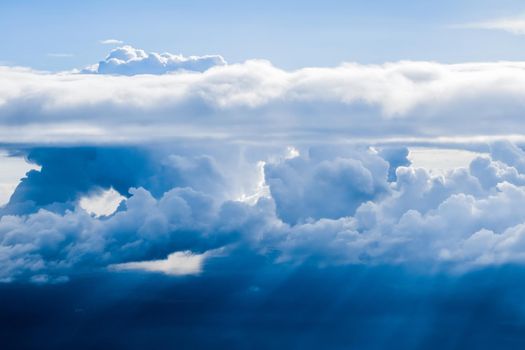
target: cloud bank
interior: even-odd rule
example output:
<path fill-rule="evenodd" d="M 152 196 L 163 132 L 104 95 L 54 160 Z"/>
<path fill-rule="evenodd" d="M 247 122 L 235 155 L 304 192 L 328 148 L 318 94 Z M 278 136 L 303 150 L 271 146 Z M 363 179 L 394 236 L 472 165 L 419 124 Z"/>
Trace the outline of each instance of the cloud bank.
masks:
<path fill-rule="evenodd" d="M 306 68 L 287 72 L 262 59 L 227 65 L 219 56 L 190 58 L 152 54 L 126 46 L 114 50 L 91 74 L 35 72 L 26 68 L 0 67 L 0 137 L 14 155 L 23 156 L 38 168 L 28 172 L 0 212 L 0 278 L 4 281 L 64 281 L 78 274 L 115 269 L 139 269 L 164 272 L 184 270 L 184 260 L 177 254 L 189 254 L 190 272 L 205 271 L 220 258 L 240 266 L 247 256 L 282 266 L 398 265 L 419 266 L 432 271 L 466 272 L 481 267 L 523 263 L 522 235 L 525 217 L 515 210 L 525 198 L 525 154 L 517 143 L 487 141 L 523 133 L 522 112 L 524 105 L 525 64 L 521 62 L 474 63 L 451 65 L 428 62 L 401 62 L 378 65 L 343 64 L 333 68 Z M 425 170 L 410 166 L 408 146 L 422 140 L 447 143 L 460 139 L 466 148 L 473 139 L 488 154 L 473 159 L 468 168 L 455 168 L 436 177 Z M 86 204 L 98 199 L 108 208 L 97 212 Z M 224 252 L 220 257 L 210 253 L 218 249 Z"/>
<path fill-rule="evenodd" d="M 346 63 L 334 68 L 306 68 L 293 71 L 286 71 L 273 66 L 270 62 L 258 60 L 226 65 L 218 58 L 186 59 L 148 54 L 125 46 L 113 51 L 106 62 L 95 68 L 98 74 L 42 73 L 20 68 L 0 67 L 0 136 L 4 143 L 52 142 L 56 143 L 137 142 L 177 138 L 216 138 L 257 142 L 273 140 L 316 142 L 321 139 L 344 140 L 400 140 L 404 143 L 425 140 L 464 140 L 483 143 L 491 138 L 519 136 L 525 132 L 522 121 L 525 97 L 522 87 L 525 82 L 525 64 L 521 62 L 471 63 L 449 65 L 429 62 L 402 62 L 373 65 Z M 170 67 L 197 69 L 164 74 Z M 124 76 L 139 71 L 151 74 Z"/>
<path fill-rule="evenodd" d="M 525 215 L 517 210 L 525 201 L 525 152 L 514 144 L 504 142 L 492 144 L 490 155 L 475 158 L 468 168 L 455 169 L 442 176 L 432 176 L 424 169 L 407 166 L 406 149 L 387 149 L 377 150 L 344 146 L 313 146 L 292 157 L 280 156 L 273 151 L 255 152 L 255 157 L 247 157 L 243 146 L 223 153 L 210 146 L 208 155 L 196 155 L 184 148 L 167 150 L 94 147 L 70 148 L 41 148 L 28 150 L 27 157 L 41 166 L 41 170 L 31 170 L 2 210 L 0 221 L 0 277 L 3 281 L 30 280 L 35 282 L 62 281 L 78 274 L 107 269 L 157 271 L 177 275 L 198 273 L 218 259 L 239 266 L 247 259 L 265 258 L 270 265 L 299 266 L 306 263 L 321 266 L 365 265 L 369 266 L 396 265 L 421 268 L 425 271 L 444 271 L 459 273 L 483 267 L 525 263 Z M 105 216 L 90 215 L 78 204 L 83 197 L 112 187 L 126 197 L 115 213 Z M 260 195 L 252 202 L 238 200 L 239 185 Z M 262 185 L 257 174 L 261 154 L 265 154 Z M 268 192 L 258 190 L 261 186 L 268 187 Z M 220 255 L 210 253 L 222 249 Z"/>
<path fill-rule="evenodd" d="M 399 62 L 373 66 L 347 63 L 331 68 L 306 68 L 288 72 L 260 59 L 229 65 L 219 58 L 160 55 L 126 47 L 113 50 L 108 58 L 88 72 L 47 73 L 12 67 L 0 67 L 0 138 L 11 160 L 24 158 L 31 164 L 0 213 L 0 335 L 6 348 L 102 348 L 123 349 L 164 348 L 288 348 L 292 349 L 357 348 L 441 349 L 445 348 L 514 349 L 522 347 L 525 321 L 522 303 L 525 257 L 525 186 L 525 154 L 522 143 L 525 66 L 522 62 L 469 63 L 450 65 L 428 62 Z M 420 147 L 430 143 L 451 149 L 429 151 Z"/>

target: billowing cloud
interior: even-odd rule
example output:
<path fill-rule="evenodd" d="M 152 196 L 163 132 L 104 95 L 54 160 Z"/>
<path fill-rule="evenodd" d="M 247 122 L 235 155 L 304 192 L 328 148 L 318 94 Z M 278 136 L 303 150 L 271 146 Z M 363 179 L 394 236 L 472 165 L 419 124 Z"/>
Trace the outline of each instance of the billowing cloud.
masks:
<path fill-rule="evenodd" d="M 332 68 L 306 68 L 293 71 L 282 70 L 265 61 L 253 60 L 238 64 L 216 65 L 202 72 L 177 71 L 169 74 L 124 76 L 99 74 L 42 73 L 20 68 L 0 67 L 0 138 L 7 143 L 62 142 L 140 142 L 178 137 L 228 139 L 238 141 L 261 142 L 281 140 L 286 143 L 304 140 L 309 142 L 330 139 L 336 141 L 388 141 L 411 142 L 432 140 L 442 142 L 485 142 L 491 138 L 514 137 L 518 140 L 525 131 L 522 120 L 525 97 L 522 87 L 525 82 L 525 64 L 521 62 L 471 63 L 450 65 L 427 62 L 402 62 L 379 65 L 363 65 L 348 63 Z M 133 65 L 152 64 L 152 73 L 164 73 L 169 64 L 159 62 L 172 59 L 147 54 L 139 50 L 119 48 L 103 66 L 122 70 L 127 75 Z"/>
<path fill-rule="evenodd" d="M 0 152 L 0 161 L 2 165 L 2 171 L 0 174 L 0 206 L 5 205 L 21 180 L 28 171 L 35 168 L 38 169 L 36 165 L 27 163 L 22 157 L 17 157 L 6 152 Z"/>
<path fill-rule="evenodd" d="M 186 257 L 191 263 L 179 275 L 201 272 L 220 263 L 238 266 L 260 259 L 272 266 L 417 266 L 431 271 L 464 272 L 481 267 L 524 263 L 523 237 L 525 217 L 517 210 L 525 200 L 525 153 L 518 144 L 491 139 L 520 139 L 514 135 L 525 133 L 522 118 L 524 103 L 525 64 L 521 62 L 476 63 L 452 65 L 424 62 L 401 62 L 378 65 L 343 64 L 333 68 L 306 68 L 293 71 L 282 70 L 261 59 L 227 65 L 218 57 L 189 57 L 151 54 L 129 47 L 118 48 L 90 74 L 37 72 L 21 68 L 0 67 L 0 136 L 11 153 L 24 157 L 36 167 L 25 175 L 0 213 L 0 279 L 7 281 L 62 282 L 78 274 L 114 270 L 176 271 Z M 440 174 L 410 165 L 409 146 L 425 141 L 450 145 L 454 143 L 486 153 L 468 153 L 470 166 L 461 168 L 451 164 Z M 92 210 L 88 204 L 113 192 L 107 211 Z M 206 253 L 222 248 L 221 256 Z"/>
<path fill-rule="evenodd" d="M 274 164 L 267 164 L 265 168 L 265 178 L 270 190 L 272 197 L 275 201 L 279 215 L 283 221 L 290 223 L 303 222 L 307 220 L 326 218 L 337 218 L 353 215 L 359 205 L 388 192 L 387 176 L 389 169 L 389 163 L 379 156 L 373 156 L 366 152 L 358 152 L 346 154 L 339 149 L 335 156 L 333 150 L 317 148 L 309 152 L 308 157 L 296 157 Z"/>
<path fill-rule="evenodd" d="M 500 142 L 491 145 L 491 153 L 474 159 L 469 168 L 459 168 L 434 177 L 424 169 L 407 166 L 406 151 L 339 146 L 313 146 L 289 156 L 285 150 L 280 154 L 272 149 L 259 150 L 248 157 L 244 145 L 223 154 L 210 146 L 208 155 L 195 156 L 185 148 L 165 149 L 91 148 L 42 148 L 29 151 L 28 157 L 41 166 L 41 170 L 32 170 L 15 191 L 0 220 L 0 277 L 3 281 L 20 280 L 60 282 L 78 273 L 98 271 L 106 269 L 155 271 L 182 275 L 206 271 L 204 260 L 213 266 L 218 260 L 241 266 L 247 260 L 261 258 L 273 265 L 295 266 L 307 263 L 317 266 L 365 265 L 370 266 L 399 265 L 423 268 L 423 270 L 464 272 L 481 267 L 525 263 L 525 215 L 518 210 L 525 202 L 525 151 L 510 143 Z M 99 217 L 86 212 L 78 202 L 88 194 L 113 187 L 126 197 L 114 214 Z M 257 171 L 264 161 L 264 184 L 270 191 L 251 202 L 237 200 L 239 186 L 256 191 L 261 186 Z M 223 249 L 219 256 L 206 252 Z M 253 186 L 245 186 L 241 180 L 252 182 Z"/>
<path fill-rule="evenodd" d="M 160 54 L 155 52 L 147 53 L 143 50 L 134 48 L 126 45 L 112 50 L 106 58 L 106 59 L 93 66 L 83 70 L 84 73 L 112 74 L 123 75 L 152 74 L 161 74 L 180 70 L 195 71 L 201 72 L 215 66 L 220 66 L 226 64 L 225 60 L 219 55 L 195 56 L 186 57 L 181 55 L 176 55 L 168 53 L 164 53 Z M 110 41 L 105 41 L 102 43 L 118 43 L 112 40 Z"/>

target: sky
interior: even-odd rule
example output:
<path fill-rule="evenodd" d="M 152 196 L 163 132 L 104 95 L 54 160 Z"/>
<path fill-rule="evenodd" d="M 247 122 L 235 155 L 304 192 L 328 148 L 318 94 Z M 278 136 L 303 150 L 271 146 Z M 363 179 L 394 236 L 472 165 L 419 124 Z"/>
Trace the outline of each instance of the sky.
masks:
<path fill-rule="evenodd" d="M 266 58 L 280 68 L 292 69 L 308 66 L 333 66 L 345 61 L 364 63 L 379 63 L 402 60 L 428 60 L 446 63 L 523 59 L 523 38 L 518 35 L 508 35 L 503 31 L 494 31 L 455 27 L 464 24 L 519 16 L 525 13 L 523 2 L 515 0 L 416 1 L 412 0 L 344 1 L 251 1 L 247 2 L 198 0 L 194 1 L 171 1 L 153 0 L 146 3 L 139 1 L 103 1 L 77 2 L 53 0 L 49 1 L 9 1 L 3 1 L 0 16 L 0 60 L 12 65 L 22 65 L 44 70 L 61 70 L 81 67 L 95 62 L 108 51 L 99 41 L 115 39 L 148 51 L 182 53 L 188 55 L 221 54 L 230 62 L 240 62 L 252 58 Z"/>
<path fill-rule="evenodd" d="M 156 1 L 2 1 L 0 5 L 0 348 L 4 349 L 142 349 L 146 348 L 219 349 L 518 349 L 525 345 L 525 283 L 525 187 L 525 63 L 521 49 L 525 35 L 525 6 L 518 1 L 221 1 Z"/>

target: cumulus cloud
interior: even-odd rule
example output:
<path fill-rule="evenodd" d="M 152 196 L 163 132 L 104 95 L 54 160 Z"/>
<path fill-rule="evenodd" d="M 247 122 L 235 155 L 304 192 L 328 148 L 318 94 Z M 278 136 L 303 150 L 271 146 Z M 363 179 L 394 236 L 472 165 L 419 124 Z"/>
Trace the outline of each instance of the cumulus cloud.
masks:
<path fill-rule="evenodd" d="M 389 164 L 383 158 L 370 154 L 366 151 L 346 155 L 340 150 L 334 159 L 333 150 L 317 148 L 309 152 L 308 157 L 296 157 L 274 164 L 270 163 L 265 166 L 265 178 L 270 190 L 271 196 L 275 201 L 279 215 L 284 221 L 292 224 L 307 220 L 325 218 L 336 218 L 353 215 L 354 211 L 362 203 L 374 199 L 388 191 L 387 175 L 389 170 Z"/>
<path fill-rule="evenodd" d="M 109 215 L 115 212 L 121 202 L 125 197 L 121 195 L 116 191 L 112 187 L 111 189 L 106 190 L 101 193 L 97 193 L 90 196 L 86 196 L 81 198 L 79 202 L 80 207 L 90 213 L 97 216 Z"/>
<path fill-rule="evenodd" d="M 112 50 L 106 58 L 106 59 L 93 66 L 86 68 L 81 72 L 86 73 L 110 74 L 123 75 L 152 74 L 162 74 L 179 70 L 196 71 L 201 72 L 215 66 L 225 65 L 226 61 L 220 55 L 192 56 L 188 57 L 166 53 L 161 54 L 153 52 L 148 53 L 143 50 L 126 45 Z M 102 42 L 108 44 L 118 44 L 116 40 Z"/>
<path fill-rule="evenodd" d="M 7 152 L 0 152 L 0 161 L 2 165 L 2 171 L 0 174 L 0 206 L 5 205 L 16 188 L 22 177 L 29 171 L 33 169 L 39 169 L 35 164 L 30 164 L 21 157 L 10 154 Z"/>
<path fill-rule="evenodd" d="M 478 267 L 525 263 L 522 245 L 525 217 L 517 210 L 525 201 L 525 153 L 519 144 L 490 141 L 525 132 L 521 118 L 524 103 L 525 64 L 519 62 L 471 63 L 452 65 L 424 62 L 401 62 L 378 65 L 343 64 L 333 68 L 306 68 L 287 72 L 262 59 L 227 65 L 220 59 L 151 54 L 129 47 L 116 48 L 91 74 L 38 72 L 21 68 L 0 67 L 0 136 L 7 147 L 36 166 L 21 180 L 7 204 L 0 209 L 0 280 L 7 281 L 61 282 L 77 274 L 106 271 L 108 265 L 117 270 L 142 270 L 178 274 L 205 272 L 206 266 L 224 263 L 236 266 L 261 258 L 268 265 L 293 266 L 405 265 L 440 271 L 467 271 Z M 452 144 L 460 140 L 464 146 L 486 153 L 461 153 L 462 160 L 471 159 L 469 167 L 458 167 L 447 157 L 439 160 L 449 166 L 439 174 L 412 165 L 408 146 L 428 142 Z M 109 193 L 114 193 L 110 208 L 101 215 L 87 204 Z M 206 253 L 218 249 L 228 251 L 220 257 Z"/>
<path fill-rule="evenodd" d="M 167 154 L 156 147 L 106 147 L 102 148 L 83 146 L 81 147 L 42 147 L 19 151 L 34 166 L 19 183 L 6 206 L 0 209 L 0 214 L 20 213 L 31 213 L 43 208 L 50 208 L 63 211 L 73 209 L 77 201 L 83 202 L 86 198 L 97 197 L 112 188 L 121 195 L 127 196 L 130 187 L 144 187 L 157 196 L 174 187 L 189 187 L 222 198 L 232 189 L 226 189 L 223 175 L 214 160 L 207 156 L 186 154 L 185 156 Z M 120 197 L 115 193 L 112 199 Z"/>
<path fill-rule="evenodd" d="M 20 68 L 0 67 L 0 136 L 4 142 L 20 143 L 53 142 L 140 142 L 178 137 L 229 139 L 257 142 L 281 139 L 288 143 L 300 140 L 317 141 L 329 135 L 332 140 L 389 140 L 407 142 L 436 140 L 440 142 L 484 142 L 492 138 L 510 137 L 524 133 L 521 116 L 524 105 L 525 64 L 521 62 L 471 63 L 450 65 L 427 62 L 401 62 L 378 65 L 345 64 L 332 68 L 307 68 L 294 71 L 281 70 L 265 60 L 252 60 L 240 64 L 216 65 L 202 72 L 177 71 L 171 74 L 122 76 L 100 74 L 42 73 Z M 130 48 L 119 48 L 112 53 L 106 63 L 95 69 L 122 69 L 124 74 L 131 73 L 135 64 L 154 67 L 149 73 L 163 73 L 170 66 L 171 58 L 155 56 Z"/>
<path fill-rule="evenodd" d="M 524 214 L 517 210 L 525 204 L 525 152 L 514 144 L 502 142 L 491 145 L 489 154 L 474 159 L 468 168 L 453 169 L 438 176 L 407 164 L 407 151 L 402 149 L 378 149 L 344 146 L 313 146 L 297 151 L 290 158 L 285 148 L 279 153 L 272 149 L 258 150 L 248 157 L 244 146 L 237 146 L 242 158 L 238 158 L 231 149 L 224 153 L 209 147 L 209 155 L 194 155 L 185 148 L 160 150 L 97 147 L 87 148 L 39 148 L 28 151 L 28 157 L 41 166 L 41 170 L 32 170 L 16 190 L 0 219 L 0 277 L 3 281 L 26 280 L 53 282 L 63 281 L 75 274 L 106 269 L 154 271 L 177 275 L 191 274 L 205 271 L 204 260 L 213 266 L 218 259 L 238 266 L 249 260 L 261 258 L 271 264 L 333 266 L 358 265 L 402 265 L 422 268 L 426 271 L 449 271 L 462 272 L 481 267 L 525 263 Z M 87 213 L 79 204 L 84 195 L 113 187 L 126 198 L 112 215 L 98 217 Z M 254 201 L 240 201 L 235 190 L 248 178 L 253 185 L 244 187 L 256 190 L 260 186 L 258 172 L 262 160 L 264 166 L 263 181 L 270 191 Z M 225 248 L 220 257 L 209 252 Z"/>

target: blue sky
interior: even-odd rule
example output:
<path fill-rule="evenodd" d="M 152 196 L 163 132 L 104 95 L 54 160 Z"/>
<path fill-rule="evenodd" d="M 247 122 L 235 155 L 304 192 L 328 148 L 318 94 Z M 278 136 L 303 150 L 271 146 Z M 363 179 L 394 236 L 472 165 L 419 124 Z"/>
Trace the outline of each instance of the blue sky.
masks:
<path fill-rule="evenodd" d="M 107 52 L 107 48 L 99 44 L 100 40 L 113 38 L 150 51 L 190 54 L 221 54 L 230 62 L 241 62 L 250 58 L 264 58 L 283 68 L 294 68 L 308 66 L 332 66 L 344 61 L 354 61 L 362 63 L 378 63 L 401 60 L 433 60 L 443 62 L 518 60 L 523 58 L 523 37 L 500 31 L 452 28 L 453 25 L 510 17 L 525 13 L 525 5 L 520 1 L 511 0 L 417 1 L 404 0 L 398 1 L 271 1 L 165 1 L 153 0 L 146 3 L 138 1 L 100 1 L 78 2 L 52 0 L 48 1 L 2 1 L 0 8 L 0 60 L 11 65 L 20 65 L 49 70 L 61 70 L 81 67 L 99 61 Z M 58 58 L 52 54 L 67 54 Z"/>

